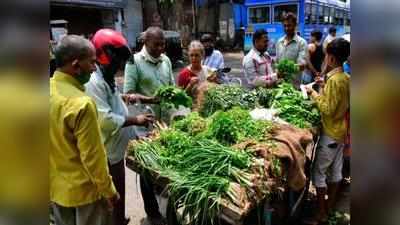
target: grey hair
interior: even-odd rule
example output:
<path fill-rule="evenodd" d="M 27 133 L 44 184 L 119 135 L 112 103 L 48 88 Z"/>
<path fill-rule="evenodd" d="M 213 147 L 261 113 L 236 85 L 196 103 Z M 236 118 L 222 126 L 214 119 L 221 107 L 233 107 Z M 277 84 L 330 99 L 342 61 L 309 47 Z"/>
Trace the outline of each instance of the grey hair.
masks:
<path fill-rule="evenodd" d="M 164 38 L 164 34 L 162 29 L 158 27 L 153 26 L 148 28 L 147 28 L 143 35 L 143 40 L 146 41 L 153 37 L 155 37 L 162 36 L 160 37 Z"/>
<path fill-rule="evenodd" d="M 64 37 L 63 37 L 57 45 L 54 53 L 57 66 L 57 67 L 61 67 L 77 59 L 83 59 L 86 57 L 88 57 L 91 50 L 95 50 L 93 45 L 89 40 L 77 35 L 68 35 Z"/>
<path fill-rule="evenodd" d="M 203 45 L 200 41 L 196 40 L 192 40 L 194 41 L 191 41 L 188 47 L 188 52 L 189 52 L 194 49 L 199 49 L 201 52 L 203 57 L 205 54 L 205 50 Z"/>

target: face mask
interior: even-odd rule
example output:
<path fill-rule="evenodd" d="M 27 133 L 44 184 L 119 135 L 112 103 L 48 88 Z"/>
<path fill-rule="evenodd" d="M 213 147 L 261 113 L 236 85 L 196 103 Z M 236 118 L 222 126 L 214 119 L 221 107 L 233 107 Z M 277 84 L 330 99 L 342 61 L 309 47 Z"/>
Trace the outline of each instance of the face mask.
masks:
<path fill-rule="evenodd" d="M 82 73 L 77 76 L 76 75 L 76 79 L 80 82 L 79 83 L 83 85 L 87 83 L 90 79 L 91 75 L 91 73 Z"/>

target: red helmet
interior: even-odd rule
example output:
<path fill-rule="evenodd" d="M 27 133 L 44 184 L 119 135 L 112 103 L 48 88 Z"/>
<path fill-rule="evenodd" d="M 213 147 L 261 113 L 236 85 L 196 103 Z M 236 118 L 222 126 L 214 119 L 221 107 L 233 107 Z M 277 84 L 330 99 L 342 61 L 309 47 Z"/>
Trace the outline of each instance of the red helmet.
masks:
<path fill-rule="evenodd" d="M 111 62 L 111 53 L 106 50 L 107 48 L 123 50 L 124 51 L 117 51 L 119 52 L 123 52 L 125 56 L 119 56 L 124 58 L 131 54 L 127 41 L 123 36 L 121 33 L 111 29 L 101 29 L 96 32 L 91 40 L 96 50 L 97 59 L 98 63 L 102 64 L 103 65 L 109 65 Z"/>

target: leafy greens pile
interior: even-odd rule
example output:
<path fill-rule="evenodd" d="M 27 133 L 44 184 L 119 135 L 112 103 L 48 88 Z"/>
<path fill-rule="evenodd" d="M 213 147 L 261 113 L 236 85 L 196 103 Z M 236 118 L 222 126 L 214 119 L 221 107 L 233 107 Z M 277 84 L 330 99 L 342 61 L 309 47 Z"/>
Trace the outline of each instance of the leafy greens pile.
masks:
<path fill-rule="evenodd" d="M 177 208 L 183 207 L 182 218 L 189 218 L 189 224 L 199 224 L 210 223 L 216 217 L 219 210 L 218 206 L 222 199 L 228 199 L 232 203 L 242 207 L 244 200 L 254 187 L 263 178 L 251 172 L 255 168 L 263 172 L 263 163 L 257 164 L 251 156 L 252 153 L 234 148 L 233 145 L 248 138 L 256 140 L 264 138 L 273 126 L 269 122 L 255 121 L 250 116 L 249 111 L 236 107 L 225 112 L 221 111 L 216 112 L 211 118 L 201 118 L 195 111 L 180 121 L 174 121 L 171 127 L 160 131 L 156 137 L 147 141 L 136 141 L 131 144 L 129 152 L 144 168 L 156 172 L 169 179 L 169 186 L 170 196 L 174 201 Z M 266 185 L 259 185 L 259 193 L 267 194 Z"/>
<path fill-rule="evenodd" d="M 207 117 L 211 115 L 215 112 L 219 110 L 225 111 L 237 106 L 244 109 L 251 109 L 255 107 L 257 102 L 257 96 L 256 91 L 250 91 L 236 85 L 219 85 L 209 88 L 205 94 L 204 101 L 201 107 L 200 112 L 201 115 Z"/>
<path fill-rule="evenodd" d="M 248 90 L 237 86 L 221 85 L 210 88 L 205 94 L 205 100 L 200 111 L 200 115 L 204 116 L 208 116 L 212 115 L 218 111 L 219 116 L 215 119 L 222 120 L 220 128 L 227 131 L 234 128 L 234 121 L 238 121 L 238 117 L 231 117 L 225 115 L 231 115 L 233 111 L 226 114 L 222 111 L 227 111 L 235 107 L 238 107 L 242 109 L 252 109 L 258 106 L 277 109 L 279 110 L 279 117 L 283 119 L 287 122 L 301 128 L 308 128 L 318 126 L 320 121 L 319 111 L 311 101 L 304 100 L 300 92 L 295 89 L 291 83 L 283 83 L 274 88 L 270 89 L 260 88 L 253 90 Z M 223 140 L 223 142 L 231 142 L 237 139 L 235 132 L 234 132 L 226 137 L 222 137 L 219 141 Z"/>
<path fill-rule="evenodd" d="M 159 138 L 152 141 L 140 142 L 132 146 L 130 152 L 142 166 L 149 170 L 158 172 L 161 176 L 166 177 L 170 180 L 169 185 L 170 196 L 174 201 L 177 208 L 183 208 L 182 218 L 189 218 L 189 224 L 202 224 L 210 222 L 215 219 L 219 210 L 218 205 L 223 197 L 229 199 L 234 202 L 238 201 L 235 197 L 234 191 L 230 188 L 232 183 L 239 183 L 245 186 L 252 185 L 251 175 L 245 172 L 250 167 L 251 163 L 250 157 L 248 153 L 244 151 L 239 151 L 230 147 L 221 144 L 214 140 L 203 138 L 194 138 L 183 132 L 171 129 L 168 129 L 161 132 Z"/>
<path fill-rule="evenodd" d="M 246 139 L 250 139 L 259 140 L 265 137 L 265 135 L 272 127 L 272 123 L 265 121 L 257 121 L 252 119 L 248 111 L 237 107 L 225 112 L 221 111 L 216 112 L 211 118 L 210 128 L 209 135 L 214 138 L 221 143 L 228 145 L 236 144 Z"/>
<path fill-rule="evenodd" d="M 303 99 L 301 92 L 297 91 L 291 84 L 286 83 L 282 83 L 276 88 L 271 90 L 271 97 L 268 106 L 271 108 L 277 109 L 279 112 L 279 117 L 283 119 L 287 122 L 301 128 L 309 128 L 314 127 L 319 125 L 320 121 L 320 115 L 318 110 L 312 101 L 308 101 Z"/>

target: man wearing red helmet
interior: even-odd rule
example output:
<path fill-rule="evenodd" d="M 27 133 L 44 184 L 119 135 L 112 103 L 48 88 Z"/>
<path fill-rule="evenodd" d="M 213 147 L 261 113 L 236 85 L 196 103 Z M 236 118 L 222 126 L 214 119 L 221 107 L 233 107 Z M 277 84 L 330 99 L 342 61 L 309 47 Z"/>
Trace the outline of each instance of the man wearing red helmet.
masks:
<path fill-rule="evenodd" d="M 125 163 L 124 161 L 125 153 L 129 140 L 136 137 L 134 126 L 146 126 L 153 121 L 153 116 L 145 114 L 135 116 L 129 115 L 126 103 L 130 103 L 139 99 L 145 102 L 152 102 L 153 98 L 136 95 L 126 94 L 120 94 L 116 87 L 114 77 L 119 70 L 123 70 L 126 62 L 130 56 L 132 56 L 126 40 L 121 33 L 115 31 L 110 29 L 101 29 L 93 36 L 92 41 L 96 49 L 97 57 L 96 70 L 92 75 L 90 80 L 86 85 L 86 93 L 93 98 L 96 103 L 99 114 L 99 122 L 104 144 L 106 148 L 109 168 L 115 186 L 121 197 L 114 205 L 113 217 L 114 225 L 125 225 L 129 223 L 129 219 L 125 219 Z"/>

